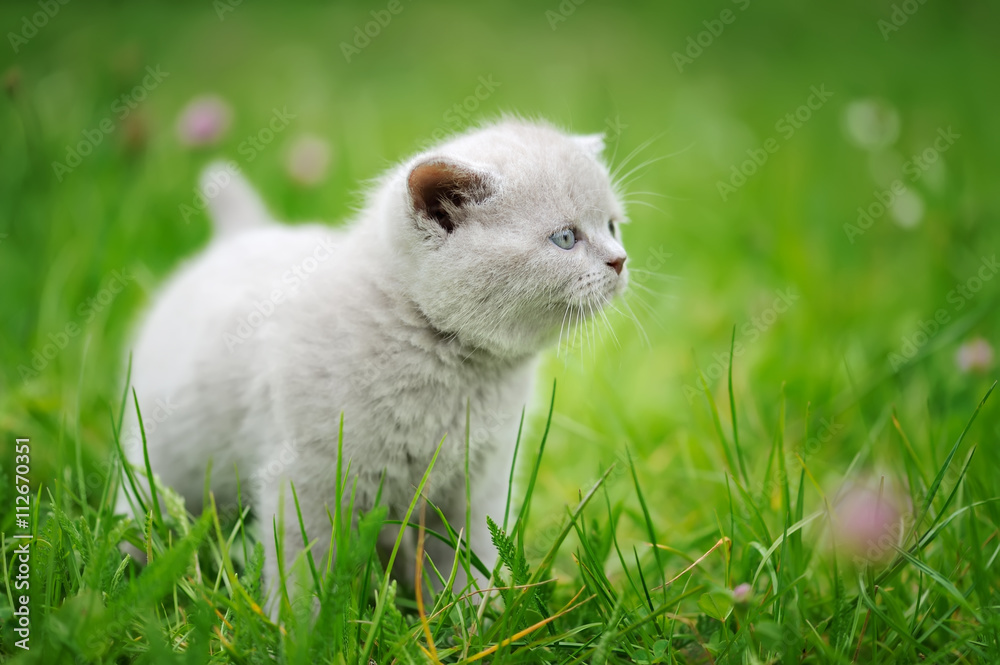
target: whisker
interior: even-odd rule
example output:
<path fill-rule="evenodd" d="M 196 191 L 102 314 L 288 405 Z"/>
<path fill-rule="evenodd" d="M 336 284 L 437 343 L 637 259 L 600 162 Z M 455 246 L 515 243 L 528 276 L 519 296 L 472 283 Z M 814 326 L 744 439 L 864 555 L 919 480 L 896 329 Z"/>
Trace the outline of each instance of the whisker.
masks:
<path fill-rule="evenodd" d="M 641 289 L 647 293 L 654 296 L 660 296 L 660 293 L 643 284 L 642 284 L 637 281 L 633 280 L 628 286 Z"/>
<path fill-rule="evenodd" d="M 579 331 L 580 337 L 579 345 L 577 348 L 579 352 L 579 359 L 582 364 L 584 359 L 586 336 L 586 332 L 584 316 L 584 312 L 582 306 L 578 306 L 578 322 L 577 326 Z"/>
<path fill-rule="evenodd" d="M 649 338 L 634 311 L 628 303 L 626 299 L 622 299 L 622 303 L 628 311 L 634 323 L 643 343 L 647 348 L 651 348 L 651 343 Z"/>
<path fill-rule="evenodd" d="M 629 191 L 628 194 L 633 196 L 638 195 L 644 195 L 653 196 L 661 198 L 673 199 L 677 197 L 674 197 L 660 192 L 646 191 Z"/>
<path fill-rule="evenodd" d="M 630 267 L 629 269 L 630 273 L 640 274 L 666 278 L 672 281 L 683 281 L 684 279 L 682 276 L 670 273 L 665 273 L 657 271 L 653 271 L 636 267 Z"/>
<path fill-rule="evenodd" d="M 562 346 L 563 330 L 565 325 L 567 314 L 569 313 L 570 305 L 571 304 L 567 303 L 563 318 L 560 326 L 559 335 L 557 343 L 557 358 L 561 354 Z"/>
<path fill-rule="evenodd" d="M 620 178 L 615 181 L 615 187 L 621 190 L 625 190 L 631 181 L 627 179 L 638 171 L 651 165 L 669 158 L 672 155 L 663 155 L 661 156 L 651 158 L 639 164 L 631 169 Z"/>
<path fill-rule="evenodd" d="M 628 185 L 639 177 L 637 176 L 630 181 L 630 176 L 647 167 L 657 162 L 677 156 L 692 148 L 696 144 L 693 142 L 685 147 L 672 153 L 652 158 L 636 166 L 620 177 L 616 176 L 614 186 L 617 191 L 627 191 Z"/>
<path fill-rule="evenodd" d="M 575 340 L 579 335 L 581 340 L 583 337 L 580 333 L 580 314 L 575 304 L 573 307 L 573 352 L 580 348 L 579 343 Z"/>
<path fill-rule="evenodd" d="M 602 296 L 602 305 L 598 310 L 602 317 L 611 336 L 614 341 L 617 348 L 622 349 L 621 344 L 614 330 L 614 328 L 605 310 L 605 306 L 612 304 L 609 298 Z"/>
<path fill-rule="evenodd" d="M 656 309 L 644 300 L 638 292 L 631 291 L 629 295 L 633 298 L 635 303 L 641 306 L 647 315 L 660 329 L 664 329 L 665 326 L 661 319 L 658 317 Z M 628 301 L 624 300 L 625 304 L 628 305 Z"/>
<path fill-rule="evenodd" d="M 640 205 L 655 210 L 660 213 L 665 215 L 666 213 L 660 207 L 648 202 L 639 200 L 626 200 L 621 201 L 626 206 Z"/>
<path fill-rule="evenodd" d="M 597 322 L 594 318 L 594 307 L 593 303 L 588 302 L 587 307 L 590 311 L 590 318 L 588 322 L 590 325 L 590 356 L 592 360 L 597 360 Z"/>
<path fill-rule="evenodd" d="M 616 180 L 618 175 L 629 163 L 633 159 L 644 150 L 657 140 L 662 137 L 663 133 L 662 132 L 648 139 L 632 150 L 616 168 L 610 174 L 612 181 Z"/>
<path fill-rule="evenodd" d="M 621 144 L 621 135 L 620 131 L 616 134 L 616 138 L 613 150 L 611 155 L 606 164 L 613 164 L 617 155 L 618 150 Z"/>

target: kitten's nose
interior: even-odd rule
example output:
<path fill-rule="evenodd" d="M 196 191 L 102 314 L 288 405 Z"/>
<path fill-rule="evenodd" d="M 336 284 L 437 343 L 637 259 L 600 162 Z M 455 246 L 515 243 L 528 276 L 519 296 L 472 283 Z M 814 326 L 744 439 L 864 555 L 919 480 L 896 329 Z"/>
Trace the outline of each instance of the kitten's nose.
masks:
<path fill-rule="evenodd" d="M 607 266 L 608 265 L 614 269 L 616 273 L 620 275 L 627 257 L 622 256 L 607 262 Z"/>

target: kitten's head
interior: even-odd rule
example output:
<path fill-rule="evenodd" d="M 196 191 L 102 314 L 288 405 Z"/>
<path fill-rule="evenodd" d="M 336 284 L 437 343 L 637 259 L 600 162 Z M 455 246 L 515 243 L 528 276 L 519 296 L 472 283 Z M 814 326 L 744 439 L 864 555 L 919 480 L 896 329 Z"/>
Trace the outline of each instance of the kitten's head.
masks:
<path fill-rule="evenodd" d="M 626 216 L 601 155 L 603 140 L 598 136 L 571 136 L 548 126 L 518 121 L 506 121 L 460 136 L 413 159 L 399 172 L 396 189 L 401 193 L 405 228 L 401 235 L 402 275 L 408 294 L 434 327 L 468 344 L 508 358 L 535 353 L 555 338 L 562 326 L 594 314 L 624 290 L 629 276 L 619 228 Z"/>

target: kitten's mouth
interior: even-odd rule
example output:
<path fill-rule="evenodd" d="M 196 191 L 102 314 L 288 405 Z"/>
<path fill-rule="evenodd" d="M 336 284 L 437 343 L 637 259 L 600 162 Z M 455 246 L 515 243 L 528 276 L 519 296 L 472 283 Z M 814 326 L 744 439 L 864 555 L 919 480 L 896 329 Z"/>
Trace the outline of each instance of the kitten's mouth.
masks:
<path fill-rule="evenodd" d="M 627 288 L 629 279 L 627 270 L 623 270 L 620 274 L 617 275 L 612 287 L 612 297 L 622 296 Z"/>
<path fill-rule="evenodd" d="M 576 329 L 590 327 L 594 321 L 601 322 L 610 327 L 606 310 L 617 309 L 613 303 L 615 299 L 623 294 L 627 286 L 627 272 L 610 276 L 598 275 L 582 279 L 575 292 L 558 307 L 561 320 L 557 346 L 561 348 L 564 342 L 568 341 L 571 345 L 580 340 Z"/>
<path fill-rule="evenodd" d="M 624 271 L 620 274 L 616 274 L 612 276 L 602 275 L 593 276 L 586 279 L 581 279 L 581 283 L 577 286 L 576 293 L 570 296 L 568 306 L 573 307 L 580 307 L 586 310 L 603 309 L 609 305 L 613 299 L 623 294 L 628 286 L 628 273 Z"/>

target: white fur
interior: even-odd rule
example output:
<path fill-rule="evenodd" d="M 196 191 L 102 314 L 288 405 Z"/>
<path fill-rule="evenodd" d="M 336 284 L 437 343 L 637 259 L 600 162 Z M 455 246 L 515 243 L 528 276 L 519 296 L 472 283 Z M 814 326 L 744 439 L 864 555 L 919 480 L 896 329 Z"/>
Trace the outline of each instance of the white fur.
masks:
<path fill-rule="evenodd" d="M 426 494 L 457 528 L 465 524 L 464 484 L 466 405 L 471 409 L 470 451 L 472 547 L 490 566 L 495 558 L 484 516 L 502 519 L 517 423 L 530 392 L 535 356 L 555 338 L 568 315 L 589 315 L 626 287 L 627 269 L 618 274 L 610 264 L 625 257 L 621 242 L 607 229 L 610 217 L 623 222 L 624 212 L 598 154 L 602 146 L 596 137 L 572 137 L 546 125 L 507 120 L 454 138 L 397 166 L 379 182 L 361 215 L 343 232 L 319 225 L 283 226 L 269 221 L 263 206 L 239 175 L 211 200 L 218 229 L 214 241 L 169 280 L 149 311 L 135 343 L 132 379 L 143 412 L 153 471 L 186 498 L 188 510 L 200 511 L 207 462 L 213 460 L 212 489 L 220 506 L 236 503 L 236 467 L 265 529 L 266 579 L 273 585 L 278 568 L 269 531 L 282 491 L 285 495 L 284 546 L 289 563 L 303 546 L 287 482 L 293 480 L 317 563 L 327 554 L 334 492 L 338 421 L 344 415 L 344 456 L 357 480 L 356 506 L 370 509 L 383 473 L 382 500 L 394 518 L 401 517 L 440 440 L 446 437 Z M 443 170 L 470 177 L 441 209 L 454 228 L 449 232 L 421 209 L 422 183 Z M 548 237 L 572 225 L 580 241 L 571 251 L 556 247 Z M 450 553 L 430 539 L 427 549 L 440 567 L 450 568 Z M 397 560 L 403 578 L 411 581 L 413 558 L 405 554 Z M 142 460 L 134 433 L 126 446 L 134 463 Z M 384 546 L 396 535 L 386 531 Z"/>

